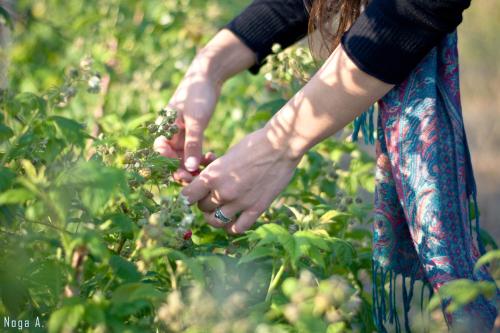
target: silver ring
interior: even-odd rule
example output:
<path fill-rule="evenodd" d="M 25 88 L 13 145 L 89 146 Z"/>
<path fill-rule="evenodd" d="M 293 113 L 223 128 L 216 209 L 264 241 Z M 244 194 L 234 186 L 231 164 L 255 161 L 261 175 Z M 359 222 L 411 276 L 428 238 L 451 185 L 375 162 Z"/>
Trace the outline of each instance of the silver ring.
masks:
<path fill-rule="evenodd" d="M 215 210 L 215 215 L 214 213 L 215 218 L 222 222 L 224 224 L 228 224 L 232 222 L 232 219 L 224 215 L 224 214 L 220 208 L 221 207 L 217 207 Z"/>

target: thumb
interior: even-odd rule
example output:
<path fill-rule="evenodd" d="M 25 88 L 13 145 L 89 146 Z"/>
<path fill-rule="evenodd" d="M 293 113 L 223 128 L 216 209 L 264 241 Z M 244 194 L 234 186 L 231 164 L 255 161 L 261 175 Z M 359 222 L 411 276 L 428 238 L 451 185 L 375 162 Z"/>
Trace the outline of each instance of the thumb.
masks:
<path fill-rule="evenodd" d="M 186 169 L 191 172 L 198 170 L 201 162 L 202 154 L 202 147 L 204 127 L 203 127 L 198 120 L 191 118 L 185 118 L 185 130 L 184 157 L 184 165 Z"/>

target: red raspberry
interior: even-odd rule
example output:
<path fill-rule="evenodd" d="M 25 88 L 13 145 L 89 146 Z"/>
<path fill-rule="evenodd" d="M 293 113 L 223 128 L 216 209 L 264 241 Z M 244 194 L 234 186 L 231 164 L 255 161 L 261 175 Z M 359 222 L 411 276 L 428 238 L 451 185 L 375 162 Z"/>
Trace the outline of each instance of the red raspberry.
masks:
<path fill-rule="evenodd" d="M 192 231 L 190 230 L 189 230 L 185 232 L 183 236 L 184 241 L 185 240 L 187 240 L 191 239 L 192 235 Z"/>
<path fill-rule="evenodd" d="M 198 168 L 197 170 L 190 172 L 191 175 L 195 177 L 199 175 L 201 172 L 200 168 L 199 170 Z"/>

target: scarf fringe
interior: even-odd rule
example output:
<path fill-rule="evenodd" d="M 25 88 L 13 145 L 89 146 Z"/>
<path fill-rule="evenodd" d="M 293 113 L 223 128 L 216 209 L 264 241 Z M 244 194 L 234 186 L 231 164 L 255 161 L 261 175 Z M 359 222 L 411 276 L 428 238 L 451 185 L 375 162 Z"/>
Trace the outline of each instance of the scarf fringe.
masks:
<path fill-rule="evenodd" d="M 409 315 L 411 302 L 413 298 L 415 281 L 420 280 L 416 278 L 420 266 L 416 264 L 409 275 L 394 272 L 394 270 L 382 267 L 377 262 L 372 261 L 373 278 L 372 285 L 373 309 L 372 316 L 378 332 L 386 333 L 388 332 L 386 327 L 387 323 L 394 325 L 395 333 L 402 333 L 403 326 L 406 333 L 411 333 Z M 403 316 L 403 324 L 397 309 L 397 298 L 398 294 L 396 289 L 397 279 L 400 275 L 402 279 Z M 421 295 L 421 302 L 420 307 L 423 312 L 424 291 L 428 288 L 429 300 L 434 294 L 432 287 L 428 281 L 424 279 L 422 283 L 420 295 Z M 388 294 L 385 288 L 388 278 L 389 287 Z M 407 279 L 409 279 L 409 286 L 407 280 Z"/>
<path fill-rule="evenodd" d="M 372 105 L 367 111 L 363 113 L 355 119 L 353 123 L 354 129 L 352 135 L 352 141 L 354 142 L 358 141 L 359 134 L 360 130 L 364 139 L 364 144 L 374 144 L 375 137 L 374 136 L 374 117 L 375 105 Z"/>

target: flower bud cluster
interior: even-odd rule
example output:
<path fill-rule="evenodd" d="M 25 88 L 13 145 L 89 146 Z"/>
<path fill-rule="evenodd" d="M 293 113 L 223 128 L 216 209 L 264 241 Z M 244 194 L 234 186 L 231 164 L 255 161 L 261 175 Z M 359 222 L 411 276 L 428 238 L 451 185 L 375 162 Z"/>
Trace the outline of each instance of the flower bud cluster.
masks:
<path fill-rule="evenodd" d="M 160 114 L 154 124 L 148 125 L 148 129 L 149 133 L 157 135 L 164 135 L 168 140 L 172 139 L 175 134 L 179 132 L 179 126 L 175 123 L 178 116 L 178 114 L 176 110 L 166 105 L 160 112 Z"/>

